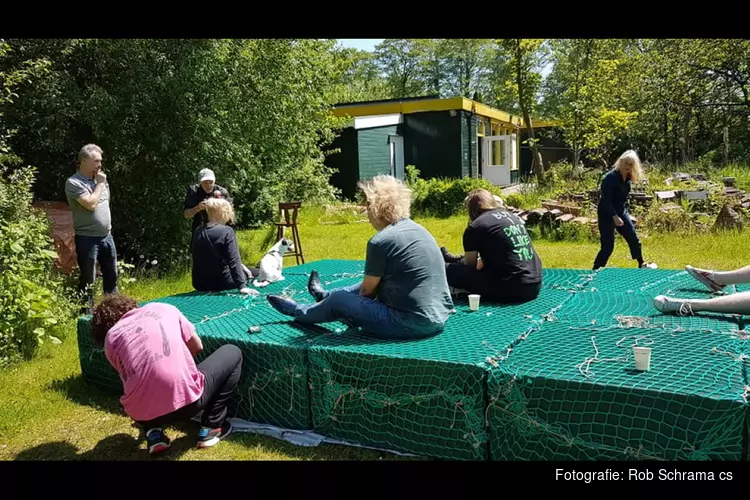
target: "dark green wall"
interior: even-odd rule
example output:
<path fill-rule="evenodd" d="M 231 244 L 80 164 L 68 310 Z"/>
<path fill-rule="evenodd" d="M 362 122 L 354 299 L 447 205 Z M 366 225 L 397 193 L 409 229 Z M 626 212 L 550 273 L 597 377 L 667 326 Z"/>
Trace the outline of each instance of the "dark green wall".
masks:
<path fill-rule="evenodd" d="M 463 177 L 469 176 L 474 177 L 478 177 L 478 167 L 479 157 L 477 131 L 477 123 L 479 118 L 466 111 L 461 111 L 461 172 Z"/>
<path fill-rule="evenodd" d="M 359 179 L 368 179 L 380 174 L 391 174 L 390 157 L 390 146 L 388 140 L 388 135 L 396 135 L 397 131 L 397 125 L 358 130 Z"/>
<path fill-rule="evenodd" d="M 342 130 L 339 135 L 329 147 L 332 149 L 340 149 L 340 152 L 328 155 L 325 160 L 325 165 L 338 171 L 333 174 L 330 179 L 330 184 L 342 190 L 342 196 L 349 199 L 353 199 L 356 193 L 356 186 L 359 176 L 358 144 L 356 131 L 353 127 L 349 127 Z"/>
<path fill-rule="evenodd" d="M 401 128 L 404 139 L 404 153 L 405 165 L 413 165 L 420 170 L 420 177 L 427 179 L 437 177 L 449 177 L 454 178 L 462 176 L 461 139 L 461 115 L 458 111 L 455 116 L 451 116 L 449 111 L 436 111 L 408 114 L 404 114 L 404 122 Z"/>

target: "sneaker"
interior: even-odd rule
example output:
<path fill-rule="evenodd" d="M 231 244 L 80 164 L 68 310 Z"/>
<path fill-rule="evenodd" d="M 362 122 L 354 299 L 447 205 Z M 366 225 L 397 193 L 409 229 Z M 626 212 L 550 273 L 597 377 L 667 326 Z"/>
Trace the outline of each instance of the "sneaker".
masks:
<path fill-rule="evenodd" d="M 151 455 L 162 452 L 169 448 L 171 446 L 171 442 L 161 428 L 147 430 L 146 437 L 148 450 Z"/>
<path fill-rule="evenodd" d="M 657 269 L 658 268 L 657 264 L 653 263 L 644 263 L 639 266 L 639 268 Z"/>
<path fill-rule="evenodd" d="M 679 299 L 670 298 L 663 295 L 659 295 L 653 299 L 653 306 L 659 311 L 663 313 L 674 313 L 680 316 L 692 315 L 694 314 L 691 306 L 689 302 Z"/>
<path fill-rule="evenodd" d="M 198 436 L 198 442 L 197 444 L 198 448 L 204 448 L 211 447 L 217 444 L 232 432 L 232 425 L 229 420 L 225 420 L 221 427 L 213 429 L 205 426 L 200 429 Z"/>
<path fill-rule="evenodd" d="M 684 268 L 692 277 L 699 281 L 707 287 L 710 291 L 714 292 L 718 292 L 724 289 L 726 285 L 720 284 L 713 280 L 711 276 L 714 273 L 707 271 L 699 271 L 692 266 L 688 265 Z"/>

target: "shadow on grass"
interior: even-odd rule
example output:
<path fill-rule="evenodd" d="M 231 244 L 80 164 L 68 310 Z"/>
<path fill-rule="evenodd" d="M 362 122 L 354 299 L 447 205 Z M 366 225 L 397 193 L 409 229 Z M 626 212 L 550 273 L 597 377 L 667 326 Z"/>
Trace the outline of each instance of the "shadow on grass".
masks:
<path fill-rule="evenodd" d="M 61 393 L 68 399 L 78 404 L 91 407 L 98 410 L 122 416 L 126 415 L 125 414 L 119 402 L 120 395 L 118 391 L 113 389 L 106 389 L 87 382 L 79 373 L 78 375 L 72 375 L 66 378 L 54 380 L 48 385 L 48 389 Z"/>
<path fill-rule="evenodd" d="M 105 460 L 171 460 L 176 459 L 194 446 L 195 441 L 188 436 L 184 436 L 174 440 L 170 448 L 157 456 L 151 457 L 140 440 L 135 438 L 131 435 L 123 433 L 118 433 L 103 439 L 90 451 L 80 453 L 76 446 L 66 441 L 58 441 L 46 443 L 24 450 L 16 455 L 15 460 L 19 461 L 28 460 L 62 460 L 66 461 Z"/>
<path fill-rule="evenodd" d="M 150 457 L 141 444 L 143 441 L 128 434 L 120 433 L 103 439 L 90 452 L 80 453 L 75 446 L 65 441 L 50 442 L 25 450 L 17 455 L 16 460 L 138 460 L 175 459 L 188 450 L 194 447 L 199 424 L 193 420 L 172 423 L 169 427 L 185 434 L 174 440 L 170 449 L 156 457 Z M 267 436 L 246 432 L 236 431 L 226 440 L 250 448 L 260 448 L 259 453 L 294 457 L 303 460 L 425 460 L 421 458 L 403 457 L 392 453 L 334 444 L 323 443 L 316 447 L 299 446 Z M 127 418 L 119 403 L 119 392 L 112 390 L 104 389 L 89 383 L 79 374 L 51 382 L 48 387 L 52 390 L 62 393 L 67 398 L 75 403 Z M 237 452 L 229 451 L 228 455 L 235 456 Z"/>

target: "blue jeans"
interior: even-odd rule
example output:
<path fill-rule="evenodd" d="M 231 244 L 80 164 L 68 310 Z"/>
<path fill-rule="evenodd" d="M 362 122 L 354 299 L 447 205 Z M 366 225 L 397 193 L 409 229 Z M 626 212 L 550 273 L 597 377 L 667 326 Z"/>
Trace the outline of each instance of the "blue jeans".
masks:
<path fill-rule="evenodd" d="M 423 325 L 406 326 L 404 313 L 388 306 L 382 302 L 360 295 L 361 283 L 351 286 L 334 289 L 324 292 L 322 301 L 312 304 L 298 304 L 295 313 L 295 321 L 305 324 L 312 324 L 339 321 L 360 327 L 366 332 L 383 339 L 410 339 L 427 337 L 438 333 L 443 329 L 441 325 Z"/>
<path fill-rule="evenodd" d="M 117 257 L 115 244 L 111 234 L 105 237 L 98 237 L 75 235 L 75 241 L 77 258 L 80 274 L 78 290 L 85 293 L 89 309 L 93 306 L 93 287 L 96 277 L 96 262 L 100 264 L 103 277 L 103 285 L 104 293 L 117 293 Z M 87 285 L 91 285 L 90 289 L 86 291 Z"/>

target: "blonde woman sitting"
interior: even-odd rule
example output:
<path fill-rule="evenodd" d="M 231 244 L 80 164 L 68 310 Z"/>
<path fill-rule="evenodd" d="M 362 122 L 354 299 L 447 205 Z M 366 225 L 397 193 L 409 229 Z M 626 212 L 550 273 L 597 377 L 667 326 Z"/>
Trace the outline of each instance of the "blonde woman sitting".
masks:
<path fill-rule="evenodd" d="M 298 323 L 311 324 L 340 320 L 380 338 L 399 339 L 421 338 L 442 332 L 454 305 L 448 287 L 442 255 L 434 238 L 425 228 L 410 219 L 410 190 L 399 180 L 391 176 L 380 175 L 359 185 L 366 197 L 368 218 L 377 232 L 369 241 L 367 246 L 364 280 L 356 285 L 327 291 L 321 286 L 317 272 L 313 271 L 308 282 L 308 290 L 317 302 L 313 304 L 300 304 L 286 297 L 270 295 L 267 300 L 282 314 L 292 316 Z"/>
<path fill-rule="evenodd" d="M 192 269 L 192 283 L 194 288 L 199 291 L 221 291 L 235 289 L 244 294 L 257 295 L 257 291 L 251 289 L 246 286 L 247 281 L 253 278 L 253 273 L 244 266 L 241 261 L 237 239 L 233 229 L 227 223 L 234 220 L 234 212 L 232 206 L 227 200 L 220 198 L 210 198 L 205 201 L 205 205 L 208 218 L 208 224 L 198 226 L 194 232 L 191 246 L 193 258 Z"/>

